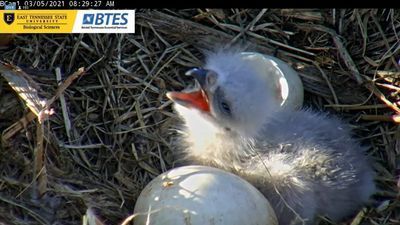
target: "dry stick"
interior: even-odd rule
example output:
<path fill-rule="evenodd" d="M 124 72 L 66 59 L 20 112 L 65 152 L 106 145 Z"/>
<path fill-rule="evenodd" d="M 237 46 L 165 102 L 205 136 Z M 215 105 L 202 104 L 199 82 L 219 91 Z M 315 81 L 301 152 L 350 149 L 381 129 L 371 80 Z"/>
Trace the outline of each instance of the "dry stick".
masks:
<path fill-rule="evenodd" d="M 267 9 L 262 9 L 254 19 L 250 22 L 248 26 L 250 31 L 253 31 L 255 25 L 263 16 L 267 11 Z"/>
<path fill-rule="evenodd" d="M 18 67 L 12 64 L 0 61 L 0 71 L 3 76 L 8 82 L 9 84 L 18 95 L 22 99 L 24 100 L 26 106 L 33 112 L 38 116 L 44 105 L 43 100 L 38 95 L 39 86 L 31 77 Z"/>
<path fill-rule="evenodd" d="M 389 101 L 379 89 L 374 85 L 370 83 L 367 83 L 365 86 L 375 95 L 382 101 L 392 109 L 398 113 L 400 114 L 400 110 L 396 105 Z"/>
<path fill-rule="evenodd" d="M 67 36 L 65 39 L 59 46 L 53 54 L 53 56 L 51 60 L 49 68 L 53 68 L 53 66 L 56 60 L 59 56 L 61 51 L 65 49 L 65 46 L 67 42 L 68 38 Z"/>
<path fill-rule="evenodd" d="M 4 130 L 2 134 L 2 142 L 3 144 L 7 143 L 8 138 L 9 139 L 22 129 L 26 127 L 30 122 L 36 118 L 36 116 L 32 111 L 28 111 L 30 112 L 28 113 L 16 122 L 9 127 Z"/>
<path fill-rule="evenodd" d="M 82 67 L 80 68 L 66 79 L 59 87 L 56 91 L 55 95 L 49 100 L 46 102 L 46 106 L 48 107 L 57 100 L 60 96 L 71 84 L 74 80 L 85 73 L 85 69 Z"/>
<path fill-rule="evenodd" d="M 361 110 L 376 109 L 374 110 L 381 108 L 386 108 L 389 107 L 385 104 L 377 104 L 371 105 L 353 104 L 352 105 L 346 104 L 338 104 L 340 105 L 332 104 L 327 104 L 329 105 L 324 105 L 324 107 L 333 107 L 342 108 L 348 110 Z"/>
<path fill-rule="evenodd" d="M 385 87 L 385 88 L 399 92 L 400 92 L 400 87 L 394 86 L 395 85 L 386 84 L 378 83 L 374 83 L 378 86 Z"/>
<path fill-rule="evenodd" d="M 334 101 L 336 105 L 339 105 L 339 101 L 337 97 L 336 93 L 331 83 L 328 78 L 324 72 L 320 67 L 317 62 L 313 62 L 313 63 L 318 69 L 321 73 L 322 76 L 325 80 L 332 94 Z"/>
<path fill-rule="evenodd" d="M 46 192 L 47 188 L 47 176 L 45 164 L 45 151 L 43 143 L 44 136 L 43 131 L 44 133 L 44 124 L 42 123 L 37 123 L 36 136 L 36 143 L 37 141 L 34 151 L 34 175 L 33 188 L 34 186 L 33 193 L 33 199 L 37 199 L 41 197 Z"/>
<path fill-rule="evenodd" d="M 400 123 L 400 115 L 398 114 L 394 115 L 361 115 L 360 118 L 364 120 L 372 121 L 376 121 L 389 122 Z"/>
<path fill-rule="evenodd" d="M 60 99 L 61 107 L 64 120 L 65 128 L 67 137 L 69 142 L 71 143 L 72 139 L 71 136 L 71 121 L 69 118 L 69 114 L 67 110 L 67 107 L 64 95 L 62 94 L 61 93 Z M 56 75 L 56 78 L 57 82 L 61 82 L 61 70 L 58 66 L 55 71 Z"/>
<path fill-rule="evenodd" d="M 75 41 L 77 42 L 75 43 L 73 48 L 72 53 L 69 64 L 68 69 L 68 71 L 72 71 L 71 70 L 73 66 L 73 62 L 75 62 L 75 58 L 77 54 L 79 46 L 80 46 L 81 41 L 83 38 L 84 34 L 80 34 L 78 38 L 79 39 Z"/>
<path fill-rule="evenodd" d="M 6 129 L 5 130 L 2 135 L 2 139 L 3 143 L 4 143 L 22 129 L 30 122 L 37 117 L 36 116 L 31 110 L 29 113 Z M 76 72 L 71 75 L 60 85 L 56 91 L 56 94 L 51 99 L 46 102 L 46 106 L 45 109 L 49 107 L 52 103 L 57 100 L 57 99 L 73 81 L 74 80 L 85 73 L 83 66 L 82 68 L 79 68 Z"/>
<path fill-rule="evenodd" d="M 332 36 L 334 42 L 338 50 L 341 57 L 348 68 L 352 73 L 354 77 L 358 84 L 362 84 L 363 80 L 355 64 L 347 50 L 344 46 L 344 45 L 340 39 L 339 35 L 334 30 L 321 25 L 311 24 L 313 25 L 307 24 L 297 24 L 297 26 L 301 29 L 312 30 L 316 30 L 328 33 Z"/>
<path fill-rule="evenodd" d="M 51 99 L 46 102 L 45 106 L 41 111 L 39 114 L 38 120 L 40 124 L 45 119 L 48 117 L 49 113 L 47 112 L 52 104 L 59 98 L 66 89 L 70 86 L 73 81 L 74 80 L 85 72 L 84 68 L 82 67 L 75 72 L 66 79 L 63 83 L 59 85 L 58 89 L 57 89 L 55 94 Z"/>

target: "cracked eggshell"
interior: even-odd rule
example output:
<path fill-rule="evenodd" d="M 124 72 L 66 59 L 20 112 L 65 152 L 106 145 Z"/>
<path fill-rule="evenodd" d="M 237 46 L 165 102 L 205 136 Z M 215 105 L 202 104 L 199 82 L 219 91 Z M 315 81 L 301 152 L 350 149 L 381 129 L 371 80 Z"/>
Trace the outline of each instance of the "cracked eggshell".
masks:
<path fill-rule="evenodd" d="M 170 170 L 158 176 L 145 187 L 138 198 L 135 206 L 134 213 L 138 213 L 134 223 L 136 225 L 242 225 L 276 225 L 278 224 L 275 214 L 268 201 L 259 191 L 248 182 L 237 176 L 219 169 L 202 166 L 185 166 Z"/>
<path fill-rule="evenodd" d="M 266 79 L 268 79 L 269 89 L 276 98 L 281 107 L 293 109 L 298 109 L 302 107 L 304 98 L 304 90 L 302 82 L 297 72 L 289 65 L 285 62 L 275 57 L 254 52 L 241 52 L 242 58 L 254 65 L 253 66 L 260 74 L 264 74 Z"/>

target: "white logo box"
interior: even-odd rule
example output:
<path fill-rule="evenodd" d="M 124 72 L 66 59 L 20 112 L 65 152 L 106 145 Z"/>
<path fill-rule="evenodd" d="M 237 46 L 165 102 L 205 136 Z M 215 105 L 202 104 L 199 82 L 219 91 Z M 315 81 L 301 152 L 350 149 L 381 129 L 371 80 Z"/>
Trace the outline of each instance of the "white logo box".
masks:
<path fill-rule="evenodd" d="M 135 10 L 79 10 L 78 9 L 73 28 L 72 33 L 135 33 Z"/>

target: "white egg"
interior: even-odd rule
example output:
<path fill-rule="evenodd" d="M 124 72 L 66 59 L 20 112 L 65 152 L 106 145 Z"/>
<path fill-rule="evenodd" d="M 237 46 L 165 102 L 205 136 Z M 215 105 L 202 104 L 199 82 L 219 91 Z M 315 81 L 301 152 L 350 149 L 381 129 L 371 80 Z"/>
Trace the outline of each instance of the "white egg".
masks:
<path fill-rule="evenodd" d="M 170 170 L 160 175 L 148 184 L 144 189 L 137 200 L 134 212 L 139 214 L 134 220 L 134 225 L 276 225 L 278 224 L 275 214 L 268 201 L 258 190 L 249 183 L 236 175 L 215 168 L 202 166 L 185 166 Z"/>
<path fill-rule="evenodd" d="M 271 90 L 271 94 L 276 97 L 281 107 L 286 107 L 292 109 L 297 109 L 301 108 L 303 104 L 304 94 L 304 90 L 302 82 L 297 72 L 293 68 L 283 61 L 275 57 L 254 52 L 242 52 L 242 57 L 254 66 L 252 67 L 260 72 L 258 73 L 265 75 L 270 85 L 268 88 Z"/>

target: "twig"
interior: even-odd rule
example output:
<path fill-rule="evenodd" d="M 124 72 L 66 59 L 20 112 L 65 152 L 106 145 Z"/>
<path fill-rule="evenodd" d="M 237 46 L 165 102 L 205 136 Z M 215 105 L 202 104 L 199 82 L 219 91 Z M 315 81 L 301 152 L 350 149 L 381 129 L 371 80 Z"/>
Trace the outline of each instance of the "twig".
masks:
<path fill-rule="evenodd" d="M 360 118 L 364 120 L 373 121 L 389 122 L 400 123 L 400 114 L 396 114 L 394 115 L 390 115 L 392 116 L 386 115 L 361 115 Z"/>
<path fill-rule="evenodd" d="M 40 98 L 38 95 L 39 85 L 35 82 L 34 82 L 32 78 L 21 69 L 13 64 L 0 61 L 0 71 L 3 76 L 8 82 L 8 83 L 18 95 L 22 99 L 25 101 L 26 105 L 37 117 L 43 109 L 45 104 L 44 105 L 45 100 Z"/>
<path fill-rule="evenodd" d="M 352 73 L 354 77 L 358 84 L 362 84 L 363 80 L 355 64 L 340 38 L 336 31 L 334 30 L 321 25 L 313 24 L 312 25 L 308 24 L 297 24 L 297 25 L 300 29 L 304 29 L 308 30 L 312 29 L 328 33 L 332 36 L 334 42 L 344 62 L 349 69 Z"/>
<path fill-rule="evenodd" d="M 13 124 L 9 127 L 4 130 L 2 134 L 2 142 L 5 143 L 13 136 L 23 128 L 34 119 L 38 117 L 40 124 L 46 116 L 43 112 L 47 110 L 51 104 L 55 102 L 59 97 L 70 85 L 75 79 L 84 74 L 84 67 L 80 68 L 74 73 L 67 78 L 59 87 L 56 91 L 55 95 L 49 100 L 46 102 L 45 107 L 41 110 L 39 110 L 38 116 L 33 112 L 31 111 L 26 115 L 18 121 Z"/>
<path fill-rule="evenodd" d="M 328 78 L 324 72 L 320 67 L 317 62 L 313 62 L 313 63 L 321 73 L 322 76 L 326 82 L 332 94 L 334 101 L 336 105 L 339 105 L 339 101 L 337 97 L 336 93 L 331 83 Z"/>
<path fill-rule="evenodd" d="M 371 83 L 368 83 L 364 86 L 367 88 L 376 96 L 387 105 L 392 109 L 398 113 L 400 113 L 400 109 L 394 104 L 388 100 L 385 96 L 376 86 Z"/>
<path fill-rule="evenodd" d="M 63 94 L 61 94 L 60 97 L 61 109 L 64 121 L 66 134 L 69 142 L 71 142 L 72 141 L 71 136 L 71 122 L 69 118 L 69 114 L 67 108 L 65 98 Z M 61 70 L 58 66 L 55 71 L 56 75 L 56 78 L 57 82 L 61 82 Z"/>
<path fill-rule="evenodd" d="M 386 108 L 389 107 L 385 104 L 381 104 L 367 105 L 357 104 L 353 105 L 341 104 L 338 105 L 334 104 L 327 104 L 329 105 L 324 105 L 324 107 L 328 107 L 343 108 L 347 110 L 362 110 L 373 109 Z"/>
<path fill-rule="evenodd" d="M 36 118 L 37 118 L 35 114 L 31 111 L 28 112 L 28 113 L 16 122 L 7 128 L 2 132 L 2 143 L 5 144 L 9 141 L 8 140 L 22 129 L 26 127 L 30 122 Z"/>
<path fill-rule="evenodd" d="M 45 151 L 43 143 L 44 137 L 44 124 L 42 123 L 37 123 L 36 136 L 36 145 L 34 151 L 34 186 L 33 199 L 37 199 L 43 196 L 47 189 L 47 176 L 45 162 Z M 37 182 L 35 182 L 36 180 L 37 178 Z"/>
<path fill-rule="evenodd" d="M 378 86 L 385 87 L 385 88 L 399 92 L 400 92 L 400 87 L 399 87 L 392 85 L 388 84 L 374 83 Z"/>

